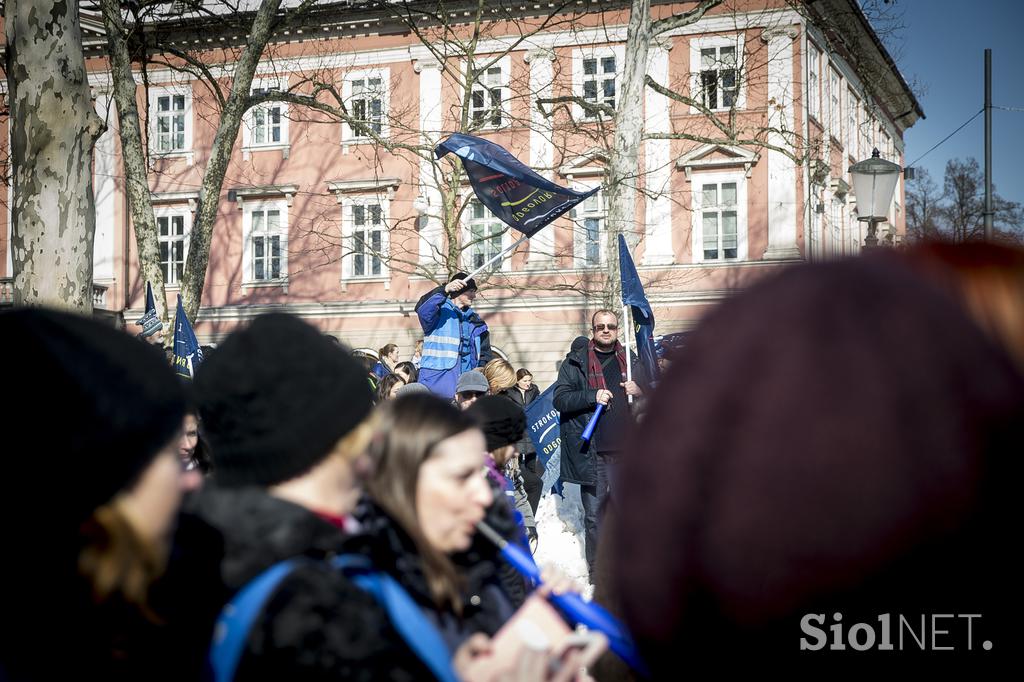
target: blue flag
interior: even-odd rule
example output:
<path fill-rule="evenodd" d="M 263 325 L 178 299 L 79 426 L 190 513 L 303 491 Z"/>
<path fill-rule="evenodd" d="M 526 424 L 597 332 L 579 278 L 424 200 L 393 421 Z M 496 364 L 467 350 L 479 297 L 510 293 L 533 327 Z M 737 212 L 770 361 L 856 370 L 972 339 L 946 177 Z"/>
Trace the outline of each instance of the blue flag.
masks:
<path fill-rule="evenodd" d="M 434 152 L 439 159 L 450 152 L 461 158 L 477 198 L 498 218 L 514 229 L 529 237 L 599 190 L 595 188 L 587 192 L 579 192 L 550 182 L 520 162 L 501 146 L 479 137 L 456 133 L 439 144 Z"/>
<path fill-rule="evenodd" d="M 527 432 L 536 450 L 538 459 L 542 467 L 543 491 L 554 489 L 557 494 L 561 494 L 560 467 L 560 453 L 561 447 L 559 412 L 552 406 L 554 386 L 550 386 L 525 408 L 527 423 Z"/>
<path fill-rule="evenodd" d="M 141 338 L 146 338 L 150 336 L 163 328 L 162 323 L 158 316 L 151 284 L 147 281 L 147 289 L 144 315 L 135 323 L 143 327 L 142 331 L 137 335 Z"/>
<path fill-rule="evenodd" d="M 654 339 L 655 320 L 631 255 L 628 249 L 623 234 L 618 234 L 618 241 L 620 274 L 623 304 L 631 306 L 636 342 L 636 353 L 650 380 L 654 383 L 658 377 L 657 355 Z"/>
<path fill-rule="evenodd" d="M 183 308 L 180 293 L 177 298 L 177 308 L 175 322 L 174 345 L 174 368 L 177 375 L 188 378 L 192 378 L 203 359 L 203 354 L 190 322 Z"/>

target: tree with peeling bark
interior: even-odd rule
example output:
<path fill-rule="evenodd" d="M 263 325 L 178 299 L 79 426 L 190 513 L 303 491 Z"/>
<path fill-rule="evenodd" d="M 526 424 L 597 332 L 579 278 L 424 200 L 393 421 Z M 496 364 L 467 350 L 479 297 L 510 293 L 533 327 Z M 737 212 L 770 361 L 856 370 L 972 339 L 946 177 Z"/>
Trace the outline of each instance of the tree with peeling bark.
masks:
<path fill-rule="evenodd" d="M 6 69 L 11 122 L 11 148 L 13 191 L 11 242 L 15 305 L 45 305 L 91 313 L 93 306 L 93 245 L 95 217 L 92 177 L 93 146 L 105 127 L 93 109 L 85 68 L 77 3 L 65 1 L 7 0 L 5 6 Z"/>
<path fill-rule="evenodd" d="M 99 0 L 107 36 L 115 100 L 118 111 L 129 207 L 135 229 L 142 275 L 153 284 L 162 319 L 168 320 L 156 225 L 149 187 L 149 165 L 143 140 L 136 94 L 137 84 L 132 70 L 133 56 L 137 56 L 144 76 L 148 65 L 155 63 L 171 66 L 196 76 L 212 94 L 219 106 L 216 134 L 204 171 L 180 287 L 185 313 L 193 320 L 198 314 L 202 299 L 220 195 L 228 166 L 246 111 L 270 98 L 268 93 L 252 93 L 252 86 L 257 66 L 275 35 L 298 23 L 316 0 L 305 0 L 291 7 L 283 8 L 281 0 L 262 0 L 253 12 L 237 12 L 232 3 L 214 4 L 194 3 L 188 11 L 211 22 L 211 29 L 241 32 L 245 37 L 244 43 L 220 58 L 231 68 L 231 82 L 225 83 L 208 64 L 209 54 L 195 54 L 161 41 L 155 26 L 158 13 L 166 3 L 154 2 L 122 7 L 118 0 Z"/>

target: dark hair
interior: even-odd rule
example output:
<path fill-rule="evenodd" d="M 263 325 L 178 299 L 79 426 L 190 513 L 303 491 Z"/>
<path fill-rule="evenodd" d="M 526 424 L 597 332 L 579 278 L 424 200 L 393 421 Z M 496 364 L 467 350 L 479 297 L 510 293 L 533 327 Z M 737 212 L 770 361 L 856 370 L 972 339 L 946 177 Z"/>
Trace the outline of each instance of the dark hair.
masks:
<path fill-rule="evenodd" d="M 412 362 L 408 361 L 404 361 L 397 364 L 394 369 L 395 374 L 402 372 L 408 374 L 408 378 L 406 383 L 413 383 L 418 381 L 418 370 Z"/>
<path fill-rule="evenodd" d="M 449 283 L 456 280 L 466 280 L 466 286 L 461 290 L 451 295 L 457 296 L 470 290 L 477 290 L 478 288 L 475 278 L 471 278 L 467 279 L 467 273 L 462 272 L 458 272 L 450 278 Z"/>
<path fill-rule="evenodd" d="M 447 402 L 433 395 L 414 393 L 388 401 L 378 408 L 379 420 L 376 433 L 369 450 L 375 468 L 366 488 L 372 497 L 411 537 L 423 562 L 424 572 L 432 599 L 439 608 L 448 605 L 457 613 L 461 613 L 462 603 L 459 590 L 461 579 L 454 565 L 446 555 L 429 544 L 422 531 L 416 510 L 416 490 L 421 465 L 431 457 L 436 446 L 449 438 L 478 427 L 473 419 Z"/>
<path fill-rule="evenodd" d="M 616 312 L 608 309 L 599 309 L 592 315 L 591 322 L 591 328 L 593 328 L 597 316 L 600 315 L 607 314 L 611 315 L 616 318 L 616 321 L 618 321 L 618 316 Z"/>
<path fill-rule="evenodd" d="M 396 384 L 406 384 L 405 380 L 400 376 L 394 373 L 389 373 L 382 378 L 378 384 L 377 388 L 376 401 L 379 404 L 389 400 L 390 393 Z"/>
<path fill-rule="evenodd" d="M 532 372 L 531 372 L 526 368 L 520 368 L 516 373 L 517 382 L 522 379 L 526 376 L 533 376 Z"/>
<path fill-rule="evenodd" d="M 390 355 L 392 352 L 398 348 L 397 344 L 392 343 L 388 343 L 383 347 L 378 350 L 379 360 L 383 362 L 386 356 Z"/>

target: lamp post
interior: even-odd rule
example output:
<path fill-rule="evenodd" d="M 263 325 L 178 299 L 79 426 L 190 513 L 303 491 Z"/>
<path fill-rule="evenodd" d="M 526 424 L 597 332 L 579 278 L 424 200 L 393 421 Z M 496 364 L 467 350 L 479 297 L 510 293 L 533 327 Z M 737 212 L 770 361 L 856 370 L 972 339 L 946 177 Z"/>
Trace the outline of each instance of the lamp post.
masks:
<path fill-rule="evenodd" d="M 858 221 L 868 223 L 868 233 L 864 243 L 865 248 L 873 248 L 879 244 L 876 234 L 877 224 L 888 220 L 889 209 L 902 168 L 897 164 L 880 158 L 879 150 L 875 147 L 871 158 L 853 164 L 849 170 L 857 202 Z"/>

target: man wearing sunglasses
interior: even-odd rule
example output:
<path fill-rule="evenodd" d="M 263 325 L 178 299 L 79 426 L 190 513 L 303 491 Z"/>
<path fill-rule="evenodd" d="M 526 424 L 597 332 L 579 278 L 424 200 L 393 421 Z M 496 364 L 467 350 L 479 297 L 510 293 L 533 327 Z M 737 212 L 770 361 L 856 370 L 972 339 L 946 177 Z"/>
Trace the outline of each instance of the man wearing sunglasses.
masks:
<path fill-rule="evenodd" d="M 553 396 L 553 405 L 560 412 L 561 430 L 561 475 L 563 482 L 580 484 L 584 515 L 585 551 L 591 583 L 595 582 L 595 568 L 599 525 L 598 513 L 610 491 L 614 461 L 623 448 L 623 440 L 634 418 L 633 409 L 648 383 L 635 354 L 631 354 L 633 380 L 628 382 L 625 350 L 618 340 L 619 324 L 616 314 L 609 310 L 599 310 L 593 315 L 591 325 L 593 336 L 586 345 L 570 351 L 560 369 Z M 606 406 L 589 443 L 583 441 L 582 434 L 599 403 Z M 632 395 L 634 404 L 628 403 Z"/>

